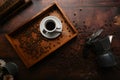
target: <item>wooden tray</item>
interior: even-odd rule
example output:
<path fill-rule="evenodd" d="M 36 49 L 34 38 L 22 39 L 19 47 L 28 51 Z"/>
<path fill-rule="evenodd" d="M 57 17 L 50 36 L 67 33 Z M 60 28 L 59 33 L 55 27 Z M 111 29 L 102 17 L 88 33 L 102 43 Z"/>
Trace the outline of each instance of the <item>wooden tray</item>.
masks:
<path fill-rule="evenodd" d="M 64 14 L 60 7 L 59 7 L 57 3 L 55 3 L 53 4 L 39 13 L 30 20 L 25 23 L 27 24 L 22 25 L 18 28 L 12 32 L 8 34 L 6 34 L 6 37 L 16 51 L 17 53 L 20 57 L 26 66 L 28 68 L 32 66 L 36 63 L 41 60 L 60 47 L 73 38 L 77 35 L 77 31 Z M 40 32 L 39 27 L 41 20 L 45 17 L 50 15 L 52 16 L 56 16 L 61 20 L 62 26 L 63 27 L 62 34 L 60 36 L 55 39 L 48 39 L 42 36 Z"/>

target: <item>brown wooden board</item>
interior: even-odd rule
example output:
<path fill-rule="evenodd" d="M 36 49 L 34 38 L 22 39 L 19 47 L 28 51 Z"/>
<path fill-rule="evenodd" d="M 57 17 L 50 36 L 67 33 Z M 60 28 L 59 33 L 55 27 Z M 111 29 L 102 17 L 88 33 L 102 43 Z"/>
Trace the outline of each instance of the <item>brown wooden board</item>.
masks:
<path fill-rule="evenodd" d="M 75 28 L 68 19 L 65 15 L 64 13 L 57 3 L 55 3 L 51 5 L 33 17 L 33 18 L 26 22 L 26 24 L 22 25 L 18 28 L 16 29 L 12 32 L 8 34 L 6 34 L 6 37 L 16 51 L 17 53 L 20 57 L 26 66 L 28 68 L 29 68 L 39 61 L 41 60 L 60 47 L 73 38 L 77 35 L 77 30 Z M 61 35 L 54 39 L 48 39 L 42 36 L 40 32 L 39 27 L 41 20 L 45 17 L 47 16 L 57 16 L 61 21 L 63 29 Z"/>
<path fill-rule="evenodd" d="M 11 15 L 12 17 L 12 13 L 13 14 L 25 6 L 32 1 L 30 0 L 0 0 L 0 23 L 3 23 L 6 19 L 7 21 L 7 17 L 8 19 Z"/>
<path fill-rule="evenodd" d="M 0 16 L 1 16 L 9 12 L 9 10 L 15 7 L 19 8 L 17 7 L 24 3 L 24 0 L 0 0 Z"/>

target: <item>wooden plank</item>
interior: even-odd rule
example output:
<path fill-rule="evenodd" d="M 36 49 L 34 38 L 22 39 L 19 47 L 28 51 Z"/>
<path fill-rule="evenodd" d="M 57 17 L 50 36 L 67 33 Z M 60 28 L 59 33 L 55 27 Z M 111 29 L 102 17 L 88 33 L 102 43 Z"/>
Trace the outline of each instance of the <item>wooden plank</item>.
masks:
<path fill-rule="evenodd" d="M 0 24 L 4 23 L 6 20 L 16 13 L 18 12 L 16 11 L 18 11 L 22 8 L 26 6 L 27 4 L 31 2 L 31 0 L 0 0 L 1 4 L 0 5 Z"/>

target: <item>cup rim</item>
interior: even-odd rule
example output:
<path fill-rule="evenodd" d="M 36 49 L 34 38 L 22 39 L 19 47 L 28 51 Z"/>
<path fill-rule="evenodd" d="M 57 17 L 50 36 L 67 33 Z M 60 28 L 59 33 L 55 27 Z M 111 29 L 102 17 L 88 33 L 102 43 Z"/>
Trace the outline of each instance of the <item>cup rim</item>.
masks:
<path fill-rule="evenodd" d="M 56 23 L 53 19 L 49 19 L 45 21 L 45 23 L 44 27 L 45 31 L 50 32 L 54 32 L 56 29 Z M 54 29 L 50 30 L 49 31 L 46 27 L 47 22 L 49 22 L 49 21 L 53 22 L 55 25 Z"/>

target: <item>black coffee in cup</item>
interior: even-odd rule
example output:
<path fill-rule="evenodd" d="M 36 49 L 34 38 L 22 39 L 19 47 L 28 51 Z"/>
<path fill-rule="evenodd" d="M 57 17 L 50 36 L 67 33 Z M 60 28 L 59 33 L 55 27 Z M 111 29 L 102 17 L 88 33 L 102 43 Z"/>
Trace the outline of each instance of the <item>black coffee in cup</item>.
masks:
<path fill-rule="evenodd" d="M 51 20 L 47 21 L 45 25 L 46 29 L 50 31 L 55 29 L 55 22 Z"/>

